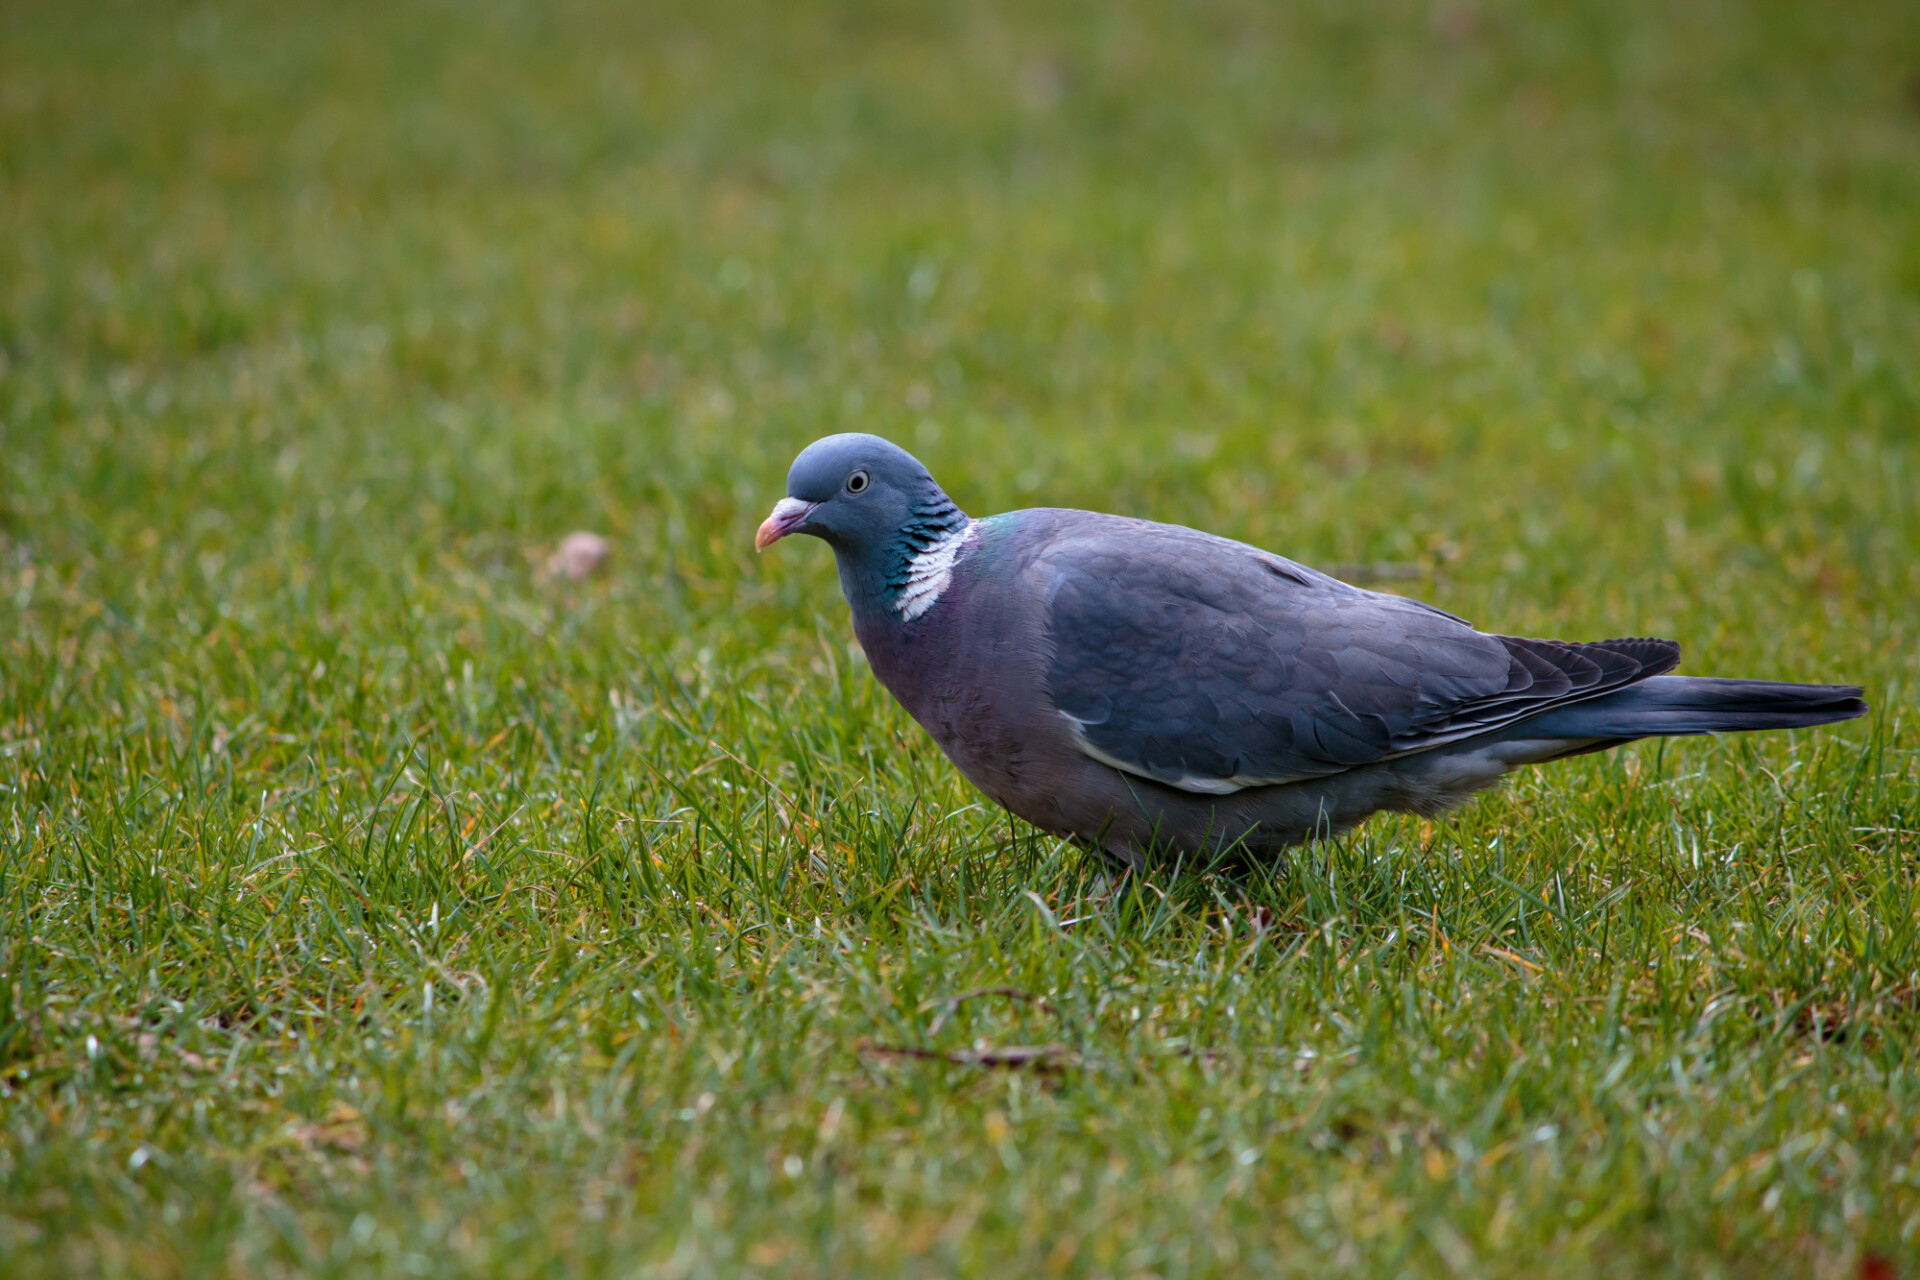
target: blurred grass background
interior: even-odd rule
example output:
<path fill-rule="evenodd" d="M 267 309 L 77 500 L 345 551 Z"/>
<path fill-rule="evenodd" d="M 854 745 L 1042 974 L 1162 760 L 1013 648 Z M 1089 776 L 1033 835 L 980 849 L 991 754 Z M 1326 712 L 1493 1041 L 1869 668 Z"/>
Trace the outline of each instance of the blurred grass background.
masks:
<path fill-rule="evenodd" d="M 1916 606 L 1920 560 L 1920 13 L 1884 3 L 890 4 L 61 4 L 18 0 L 0 16 L 0 1237 L 15 1274 L 845 1273 L 1300 1274 L 1854 1274 L 1867 1256 L 1903 1257 L 1920 1225 L 1915 1149 Z M 876 430 L 912 447 L 973 514 L 1044 502 L 1187 522 L 1319 564 L 1417 564 L 1413 592 L 1508 633 L 1681 638 L 1689 672 L 1866 683 L 1879 717 L 1822 734 L 1638 749 L 1540 772 L 1446 827 L 1390 820 L 1265 881 L 1097 894 L 1078 858 L 989 814 L 859 667 L 824 550 L 749 551 L 799 446 L 839 429 Z M 859 1043 L 1059 1042 L 1075 1065 L 1039 1078 L 875 1057 Z M 573 527 L 613 539 L 609 573 L 575 586 L 544 573 L 545 554 Z M 1018 1000 L 941 1001 L 996 984 L 1048 995 L 1050 1013 Z"/>

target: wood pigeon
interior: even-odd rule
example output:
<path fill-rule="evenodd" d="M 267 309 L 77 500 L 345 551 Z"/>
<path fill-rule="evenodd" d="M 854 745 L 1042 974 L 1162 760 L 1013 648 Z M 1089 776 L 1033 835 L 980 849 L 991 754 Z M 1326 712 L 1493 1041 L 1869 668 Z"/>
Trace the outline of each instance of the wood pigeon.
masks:
<path fill-rule="evenodd" d="M 1264 550 L 1183 527 L 1070 509 L 1028 509 L 970 520 L 912 455 L 878 436 L 848 433 L 816 440 L 793 461 L 787 491 L 756 535 L 759 550 L 792 533 L 812 534 L 832 546 L 857 635 L 876 675 L 976 786 L 1021 819 L 1138 868 L 1156 853 L 1269 857 L 1306 840 L 1341 832 L 1381 809 L 1436 815 L 1518 767 L 1611 747 L 1640 738 L 1821 725 L 1865 714 L 1861 688 L 1666 675 L 1680 660 L 1676 642 L 1644 638 L 1573 642 L 1484 634 L 1454 615 L 1413 599 L 1363 590 Z"/>

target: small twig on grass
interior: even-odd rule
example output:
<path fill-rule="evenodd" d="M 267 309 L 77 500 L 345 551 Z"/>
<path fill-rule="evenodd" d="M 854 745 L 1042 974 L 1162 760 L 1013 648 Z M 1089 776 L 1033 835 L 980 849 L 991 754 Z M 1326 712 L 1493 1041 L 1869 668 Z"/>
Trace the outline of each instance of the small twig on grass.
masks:
<path fill-rule="evenodd" d="M 906 1059 L 944 1062 L 957 1065 L 1005 1069 L 1031 1068 L 1044 1072 L 1057 1070 L 1078 1060 L 1066 1046 L 1058 1044 L 1031 1046 L 982 1046 L 969 1050 L 946 1051 L 906 1046 L 880 1044 L 862 1039 L 856 1047 L 861 1055 L 889 1059 Z"/>

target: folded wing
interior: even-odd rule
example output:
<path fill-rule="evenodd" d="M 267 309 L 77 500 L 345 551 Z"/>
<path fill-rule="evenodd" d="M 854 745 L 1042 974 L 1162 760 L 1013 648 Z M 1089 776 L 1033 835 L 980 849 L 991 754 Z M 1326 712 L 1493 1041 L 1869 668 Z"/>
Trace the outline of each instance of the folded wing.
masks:
<path fill-rule="evenodd" d="M 1416 601 L 1362 590 L 1252 547 L 1181 528 L 1092 516 L 1081 529 L 1063 530 L 1035 564 L 1047 590 L 1050 692 L 1086 754 L 1130 773 L 1192 792 L 1215 794 L 1324 776 L 1488 732 L 1555 706 L 1598 696 L 1674 667 L 1679 646 L 1664 640 L 1632 639 L 1581 644 L 1480 634 L 1461 619 Z"/>

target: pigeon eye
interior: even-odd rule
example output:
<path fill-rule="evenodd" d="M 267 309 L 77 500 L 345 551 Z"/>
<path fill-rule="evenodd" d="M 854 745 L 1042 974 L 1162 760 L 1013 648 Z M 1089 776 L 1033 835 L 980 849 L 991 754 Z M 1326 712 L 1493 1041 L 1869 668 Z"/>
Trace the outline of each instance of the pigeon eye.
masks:
<path fill-rule="evenodd" d="M 870 484 L 870 478 L 868 472 L 864 469 L 856 470 L 849 475 L 845 483 L 846 490 L 851 494 L 858 494 L 866 490 Z"/>

